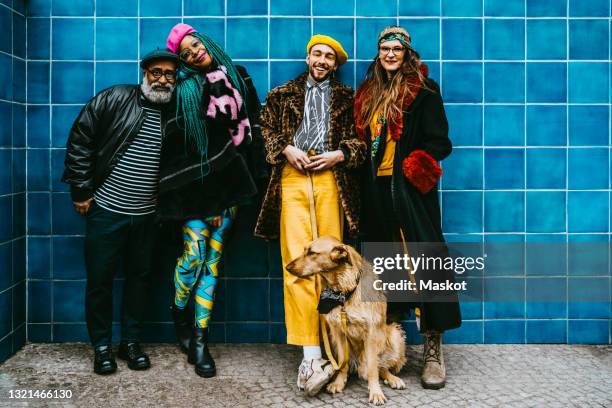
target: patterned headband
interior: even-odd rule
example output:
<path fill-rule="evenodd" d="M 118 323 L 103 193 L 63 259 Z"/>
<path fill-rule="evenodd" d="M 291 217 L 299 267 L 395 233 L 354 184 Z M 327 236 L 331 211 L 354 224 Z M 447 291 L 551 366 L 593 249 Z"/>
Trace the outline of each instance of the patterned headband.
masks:
<path fill-rule="evenodd" d="M 412 48 L 411 46 L 404 36 L 400 34 L 396 33 L 390 33 L 390 34 L 384 37 L 379 40 L 379 44 L 386 41 L 398 40 L 408 48 Z"/>

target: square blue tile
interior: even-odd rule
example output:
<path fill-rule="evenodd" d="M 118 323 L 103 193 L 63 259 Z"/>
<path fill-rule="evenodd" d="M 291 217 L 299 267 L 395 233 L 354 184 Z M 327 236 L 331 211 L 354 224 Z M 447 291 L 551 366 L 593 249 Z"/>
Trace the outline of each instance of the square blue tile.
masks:
<path fill-rule="evenodd" d="M 568 194 L 568 232 L 608 232 L 609 198 L 607 192 L 588 192 L 570 191 Z"/>
<path fill-rule="evenodd" d="M 232 279 L 226 281 L 227 287 L 227 317 L 229 321 L 269 321 L 269 303 L 270 299 L 269 294 L 269 284 L 267 279 L 252 279 L 246 280 Z M 248 303 L 243 301 L 247 298 L 251 300 Z"/>
<path fill-rule="evenodd" d="M 482 46 L 482 20 L 478 19 L 444 19 L 442 22 L 442 58 L 446 60 L 481 60 L 483 55 Z"/>
<path fill-rule="evenodd" d="M 525 343 L 525 324 L 524 320 L 490 320 L 484 322 L 484 342 L 487 344 L 520 344 Z"/>
<path fill-rule="evenodd" d="M 313 15 L 318 16 L 318 15 L 331 16 L 350 16 L 354 15 L 354 11 L 355 7 L 353 2 L 345 1 L 330 2 L 327 0 L 312 0 L 312 5 Z"/>
<path fill-rule="evenodd" d="M 609 148 L 570 148 L 568 152 L 568 176 L 568 188 L 574 190 L 603 189 L 607 189 L 609 184 Z"/>
<path fill-rule="evenodd" d="M 340 42 L 347 53 L 349 57 L 349 61 L 354 58 L 354 21 L 351 19 L 339 19 L 319 18 L 315 18 L 313 26 L 313 34 L 322 34 L 331 36 Z M 301 53 L 299 59 L 306 55 L 305 46 L 304 44 L 301 48 Z"/>
<path fill-rule="evenodd" d="M 444 62 L 442 70 L 443 85 L 442 96 L 446 102 L 457 102 L 461 103 L 478 102 L 482 101 L 482 63 Z"/>
<path fill-rule="evenodd" d="M 568 344 L 609 344 L 610 323 L 610 319 L 603 319 L 601 320 L 568 320 Z"/>
<path fill-rule="evenodd" d="M 34 279 L 49 279 L 51 268 L 51 239 L 47 237 L 35 237 L 29 236 L 28 239 L 28 278 L 31 282 Z"/>
<path fill-rule="evenodd" d="M 508 106 L 498 105 L 490 106 L 488 104 L 485 108 L 485 124 L 484 141 L 486 146 L 524 146 L 524 106 Z"/>
<path fill-rule="evenodd" d="M 53 261 L 52 270 L 54 279 L 83 279 L 86 277 L 84 255 L 84 239 L 80 237 L 56 237 L 52 238 L 52 247 Z"/>
<path fill-rule="evenodd" d="M 533 234 L 527 235 L 526 256 L 526 274 L 529 276 L 566 276 L 568 267 L 566 238 L 566 234 L 554 234 Z"/>
<path fill-rule="evenodd" d="M 484 0 L 484 15 L 487 16 L 504 17 L 525 16 L 525 0 Z"/>
<path fill-rule="evenodd" d="M 184 23 L 188 24 L 195 28 L 198 31 L 210 38 L 215 42 L 222 48 L 225 49 L 225 20 L 222 18 L 185 18 Z"/>
<path fill-rule="evenodd" d="M 51 342 L 51 324 L 27 324 L 28 336 L 28 341 L 36 343 L 46 343 Z"/>
<path fill-rule="evenodd" d="M 570 277 L 568 280 L 568 318 L 573 319 L 598 318 L 607 319 L 611 318 L 610 311 L 611 302 L 610 297 L 610 281 L 609 277 L 598 278 L 576 277 Z"/>
<path fill-rule="evenodd" d="M 125 60 L 138 59 L 138 43 L 134 40 L 138 35 L 138 20 L 125 18 L 119 19 L 99 19 L 96 23 L 96 45 L 95 54 L 97 60 L 103 60 L 107 59 L 116 60 Z"/>
<path fill-rule="evenodd" d="M 39 17 L 47 17 L 51 15 L 51 0 L 29 0 L 27 3 L 27 13 L 28 17 L 38 16 Z"/>
<path fill-rule="evenodd" d="M 12 328 L 12 291 L 8 290 L 0 294 L 0 336 L 3 337 L 7 335 L 11 332 Z"/>
<path fill-rule="evenodd" d="M 13 70 L 12 59 L 10 55 L 4 54 L 0 54 L 0 75 L 4 78 L 13 78 Z M 8 100 L 12 100 L 13 96 L 12 92 L 13 88 L 12 86 L 5 86 L 0 88 L 0 99 Z"/>
<path fill-rule="evenodd" d="M 251 77 L 255 85 L 259 100 L 263 103 L 269 89 L 268 80 L 268 62 L 244 62 L 236 62 L 236 64 L 244 66 Z"/>
<path fill-rule="evenodd" d="M 527 59 L 555 60 L 562 60 L 566 59 L 567 49 L 567 27 L 566 20 L 562 19 L 536 19 L 532 20 L 527 20 Z"/>
<path fill-rule="evenodd" d="M 566 215 L 566 201 L 565 192 L 526 192 L 526 214 L 527 232 L 551 233 L 552 232 L 565 232 Z"/>
<path fill-rule="evenodd" d="M 52 100 L 53 103 L 83 103 L 90 99 L 93 95 L 93 63 L 87 62 L 54 62 L 52 72 L 53 87 Z"/>
<path fill-rule="evenodd" d="M 523 192 L 497 192 L 487 191 L 485 194 L 485 201 L 484 220 L 486 232 L 525 232 Z"/>
<path fill-rule="evenodd" d="M 398 12 L 397 6 L 396 2 L 387 1 L 383 0 L 356 0 L 356 15 L 361 16 L 396 16 Z"/>
<path fill-rule="evenodd" d="M 4 126 L 0 126 L 0 147 L 12 147 L 12 139 L 13 135 L 12 130 L 12 115 L 13 105 L 12 103 L 0 101 L 0 122 Z"/>
<path fill-rule="evenodd" d="M 527 318 L 567 318 L 567 297 L 566 292 L 568 287 L 566 278 L 552 277 L 547 277 L 543 278 L 530 278 L 526 279 L 526 310 Z"/>
<path fill-rule="evenodd" d="M 548 63 L 532 62 L 527 64 L 527 102 L 539 103 L 554 102 L 566 102 L 566 87 L 567 63 Z"/>
<path fill-rule="evenodd" d="M 29 312 L 28 319 L 28 323 L 46 323 L 51 322 L 51 281 L 29 281 L 28 295 L 28 308 Z"/>
<path fill-rule="evenodd" d="M 567 137 L 566 133 L 567 125 L 567 108 L 563 106 L 532 105 L 527 107 L 526 117 L 527 135 L 527 146 L 565 146 L 567 143 Z"/>
<path fill-rule="evenodd" d="M 24 59 L 26 58 L 26 18 L 22 16 L 17 14 L 13 14 L 13 54 L 18 57 Z"/>
<path fill-rule="evenodd" d="M 487 19 L 485 22 L 485 49 L 484 51 L 485 59 L 492 60 L 523 60 L 525 56 L 524 43 L 523 39 L 525 34 L 524 19 Z"/>
<path fill-rule="evenodd" d="M 207 16 L 211 15 L 218 16 L 223 16 L 225 9 L 225 0 L 209 0 L 205 2 L 198 0 L 184 0 L 184 8 L 183 12 L 185 16 Z"/>
<path fill-rule="evenodd" d="M 267 49 L 260 44 L 266 44 L 268 40 L 268 25 L 266 19 L 255 18 L 249 19 L 235 19 L 231 18 L 227 20 L 227 51 L 230 56 L 235 59 L 246 58 L 267 58 Z M 308 40 L 305 38 L 302 45 L 304 48 Z"/>
<path fill-rule="evenodd" d="M 12 111 L 13 141 L 13 148 L 17 148 L 26 147 L 26 106 L 19 104 L 15 104 Z"/>
<path fill-rule="evenodd" d="M 440 21 L 436 19 L 400 19 L 400 25 L 408 31 L 411 37 L 411 42 L 413 47 L 419 54 L 422 59 L 429 60 L 436 60 L 440 59 Z"/>
<path fill-rule="evenodd" d="M 454 146 L 481 146 L 483 142 L 482 110 L 482 106 L 466 105 L 447 105 L 445 109 L 449 125 L 449 136 Z"/>
<path fill-rule="evenodd" d="M 256 15 L 267 15 L 268 11 L 267 2 L 257 1 L 226 0 L 227 8 L 227 15 L 231 16 L 238 15 L 242 16 L 245 15 L 251 16 Z"/>
<path fill-rule="evenodd" d="M 569 71 L 569 76 L 568 80 L 569 86 L 569 103 L 608 103 L 609 97 L 609 79 L 610 75 L 608 63 L 586 62 L 571 62 L 568 67 Z"/>
<path fill-rule="evenodd" d="M 27 154 L 28 191 L 48 191 L 50 187 L 50 181 L 49 149 L 28 149 Z"/>
<path fill-rule="evenodd" d="M 175 25 L 181 21 L 175 18 L 157 18 L 153 19 L 140 19 L 140 55 L 141 57 L 145 55 L 149 52 L 158 48 L 165 49 L 166 41 L 168 34 L 174 25 Z M 158 3 L 162 5 L 165 3 Z"/>
<path fill-rule="evenodd" d="M 27 115 L 28 127 L 27 143 L 28 147 L 50 147 L 50 125 L 49 106 L 44 106 L 32 105 L 28 107 Z"/>
<path fill-rule="evenodd" d="M 526 341 L 530 344 L 565 344 L 567 340 L 566 320 L 527 320 L 527 326 Z"/>
<path fill-rule="evenodd" d="M 52 147 L 66 147 L 72 125 L 83 108 L 80 106 L 53 106 L 52 109 L 53 120 L 52 129 Z"/>
<path fill-rule="evenodd" d="M 461 327 L 444 332 L 444 342 L 447 344 L 483 344 L 483 321 L 463 321 Z"/>
<path fill-rule="evenodd" d="M 70 194 L 66 193 L 52 193 L 52 223 L 53 227 L 52 232 L 55 235 L 83 235 L 85 232 L 85 218 L 76 213 L 72 205 Z"/>
<path fill-rule="evenodd" d="M 275 59 L 292 59 L 305 58 L 306 53 L 304 44 L 295 40 L 301 38 L 305 41 L 310 37 L 310 19 L 302 18 L 274 18 L 270 20 L 270 35 L 274 40 L 274 45 L 270 47 L 270 58 Z"/>
<path fill-rule="evenodd" d="M 140 16 L 145 17 L 160 17 L 181 16 L 181 2 L 161 2 L 154 0 L 140 0 Z"/>
<path fill-rule="evenodd" d="M 269 343 L 269 323 L 227 323 L 227 343 Z"/>
<path fill-rule="evenodd" d="M 568 234 L 568 248 L 567 252 L 568 264 L 568 274 L 574 276 L 609 276 L 610 266 L 610 249 L 607 235 L 603 234 Z"/>
<path fill-rule="evenodd" d="M 94 0 L 87 0 L 76 2 L 72 0 L 52 0 L 52 7 L 51 9 L 53 16 L 92 16 L 94 13 Z"/>
<path fill-rule="evenodd" d="M 527 149 L 527 188 L 532 189 L 566 189 L 566 149 L 555 149 L 537 148 L 535 149 Z"/>
<path fill-rule="evenodd" d="M 90 340 L 85 323 L 54 323 L 52 326 L 52 337 L 54 342 L 89 342 Z"/>
<path fill-rule="evenodd" d="M 0 51 L 4 52 L 8 54 L 12 54 L 13 31 L 12 20 L 12 13 L 9 8 L 4 7 L 0 7 L 0 24 L 3 28 L 3 32 L 4 34 L 0 40 Z"/>
<path fill-rule="evenodd" d="M 26 258 L 27 254 L 26 249 L 26 237 L 22 235 L 22 237 L 12 242 L 12 247 L 13 269 L 13 284 L 20 282 L 25 282 L 27 278 L 26 263 Z M 25 203 L 22 203 L 23 206 L 25 210 Z M 25 216 L 23 220 L 25 222 Z"/>
<path fill-rule="evenodd" d="M 284 323 L 269 323 L 270 337 L 270 343 L 275 344 L 286 344 L 286 329 Z"/>
<path fill-rule="evenodd" d="M 310 16 L 310 7 L 311 3 L 310 0 L 296 0 L 292 1 L 280 0 L 270 0 L 270 15 L 289 15 Z"/>
<path fill-rule="evenodd" d="M 47 62 L 33 62 L 31 61 L 27 63 L 28 76 L 27 93 L 28 103 L 49 103 L 49 98 L 50 64 Z M 2 55 L 0 55 L 0 63 L 2 60 Z"/>
<path fill-rule="evenodd" d="M 399 16 L 440 16 L 440 2 L 417 2 L 413 0 L 399 0 Z"/>
<path fill-rule="evenodd" d="M 12 219 L 12 200 L 10 196 L 0 196 L 0 215 L 6 220 Z M 8 222 L 3 222 L 0 226 L 0 242 L 2 242 L 10 240 L 12 235 L 12 223 Z"/>
<path fill-rule="evenodd" d="M 12 88 L 13 94 L 13 101 L 18 102 L 25 104 L 26 100 L 26 89 L 27 85 L 26 80 L 26 62 L 15 58 L 13 60 L 13 84 Z"/>
<path fill-rule="evenodd" d="M 484 280 L 484 318 L 486 319 L 525 318 L 525 280 L 521 278 L 490 278 Z"/>
<path fill-rule="evenodd" d="M 12 285 L 12 246 L 13 246 L 12 242 L 8 242 L 0 244 L 0 290 L 4 290 L 8 288 Z"/>
<path fill-rule="evenodd" d="M 610 17 L 610 2 L 607 0 L 591 0 L 587 1 L 577 0 L 569 0 L 569 17 Z"/>
<path fill-rule="evenodd" d="M 124 0 L 120 2 L 112 0 L 96 0 L 96 17 L 136 17 L 138 14 L 138 0 Z M 208 1 L 205 3 L 212 3 L 212 1 Z"/>
<path fill-rule="evenodd" d="M 525 153 L 524 149 L 485 149 L 485 189 L 519 189 L 524 187 L 524 178 L 525 180 L 524 167 Z"/>
<path fill-rule="evenodd" d="M 12 174 L 11 176 L 12 168 L 12 149 L 2 149 L 0 152 L 0 163 L 5 164 L 0 172 L 0 195 L 9 194 L 13 192 L 12 187 Z"/>
<path fill-rule="evenodd" d="M 483 0 L 442 0 L 442 16 L 463 17 L 477 17 L 482 16 Z"/>
<path fill-rule="evenodd" d="M 567 15 L 567 0 L 527 0 L 526 4 L 527 6 L 527 17 L 562 17 Z"/>
<path fill-rule="evenodd" d="M 378 51 L 377 44 L 377 39 L 381 31 L 387 26 L 396 25 L 396 20 L 387 18 L 357 18 L 356 32 L 357 58 L 360 59 L 370 60 L 377 56 Z"/>
<path fill-rule="evenodd" d="M 278 86 L 283 84 L 287 81 L 295 78 L 301 74 L 307 71 L 307 66 L 305 62 L 297 61 L 296 62 L 290 61 L 292 62 L 270 62 L 270 88 L 272 89 Z M 339 69 L 342 70 L 342 67 Z"/>
<path fill-rule="evenodd" d="M 609 142 L 609 110 L 607 106 L 569 106 L 569 141 L 571 146 L 608 146 Z"/>
<path fill-rule="evenodd" d="M 569 59 L 600 60 L 607 60 L 609 51 L 609 23 L 607 19 L 591 19 L 587 20 L 569 20 Z"/>
<path fill-rule="evenodd" d="M 140 82 L 141 76 L 141 71 L 137 63 L 133 62 L 97 62 L 96 65 L 95 84 L 97 93 L 109 87 L 121 84 L 135 84 Z M 77 117 L 75 116 L 73 120 Z"/>
<path fill-rule="evenodd" d="M 93 48 L 94 28 L 93 19 L 82 19 L 54 19 L 52 30 L 52 41 L 53 59 L 66 60 L 89 60 L 93 59 Z"/>
<path fill-rule="evenodd" d="M 483 219 L 482 192 L 442 192 L 442 219 L 443 231 L 447 232 L 468 233 L 477 233 L 482 232 L 483 224 Z"/>
<path fill-rule="evenodd" d="M 284 307 L 283 281 L 279 279 L 270 280 L 270 320 L 274 322 L 280 322 L 284 323 L 285 320 Z"/>
<path fill-rule="evenodd" d="M 454 149 L 452 154 L 443 161 L 442 189 L 449 190 L 482 189 L 483 185 L 483 157 L 481 149 L 467 148 L 462 148 L 458 149 Z"/>

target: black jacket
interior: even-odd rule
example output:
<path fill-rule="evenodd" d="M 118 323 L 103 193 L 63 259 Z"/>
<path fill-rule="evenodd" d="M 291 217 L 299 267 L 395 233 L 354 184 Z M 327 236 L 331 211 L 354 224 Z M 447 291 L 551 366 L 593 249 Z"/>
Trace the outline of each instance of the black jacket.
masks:
<path fill-rule="evenodd" d="M 92 198 L 96 189 L 101 185 L 111 172 L 139 130 L 146 116 L 143 106 L 148 106 L 161 110 L 162 137 L 177 133 L 175 104 L 171 102 L 167 104 L 153 104 L 144 97 L 139 85 L 117 85 L 102 91 L 92 98 L 83 108 L 73 124 L 68 138 L 65 165 L 62 181 L 70 184 L 72 200 L 78 202 Z"/>

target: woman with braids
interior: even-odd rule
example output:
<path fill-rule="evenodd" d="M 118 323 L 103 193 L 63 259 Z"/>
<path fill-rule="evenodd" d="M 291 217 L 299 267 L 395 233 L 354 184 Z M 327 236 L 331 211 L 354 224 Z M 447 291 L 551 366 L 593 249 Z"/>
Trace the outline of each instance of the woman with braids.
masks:
<path fill-rule="evenodd" d="M 214 361 L 208 350 L 208 331 L 224 244 L 237 212 L 237 206 L 253 199 L 257 192 L 255 181 L 266 173 L 263 156 L 263 143 L 257 124 L 259 100 L 252 82 L 244 68 L 235 66 L 230 58 L 213 40 L 186 24 L 178 24 L 170 31 L 166 49 L 179 55 L 180 64 L 176 90 L 176 116 L 174 126 L 181 128 L 180 132 L 168 133 L 162 144 L 158 206 L 160 220 L 173 220 L 182 223 L 183 253 L 178 259 L 174 273 L 175 293 L 172 311 L 178 341 L 182 351 L 188 353 L 188 362 L 195 365 L 195 372 L 202 377 L 213 377 L 216 373 Z M 195 303 L 195 319 L 186 306 L 191 298 Z"/>
<path fill-rule="evenodd" d="M 381 32 L 378 39 L 378 52 L 356 94 L 355 101 L 355 126 L 358 134 L 368 145 L 369 160 L 364 169 L 362 200 L 362 231 L 366 241 L 398 243 L 393 246 L 411 254 L 411 243 L 416 256 L 421 255 L 421 248 L 415 250 L 414 243 L 443 243 L 437 184 L 442 171 L 438 162 L 451 154 L 452 146 L 448 136 L 448 125 L 438 84 L 428 77 L 428 69 L 410 43 L 410 37 L 406 30 L 392 25 Z M 409 308 L 416 308 L 417 322 L 424 339 L 424 365 L 421 382 L 425 388 L 442 388 L 445 383 L 445 366 L 441 349 L 441 337 L 444 330 L 461 326 L 460 310 L 455 293 L 447 293 L 444 302 L 426 301 L 423 291 L 410 302 L 390 302 L 388 306 L 388 318 L 399 318 Z M 452 279 L 452 272 L 427 270 L 427 279 Z M 447 252 L 444 244 L 433 244 L 435 255 Z M 425 274 L 416 273 L 416 280 L 423 279 Z"/>

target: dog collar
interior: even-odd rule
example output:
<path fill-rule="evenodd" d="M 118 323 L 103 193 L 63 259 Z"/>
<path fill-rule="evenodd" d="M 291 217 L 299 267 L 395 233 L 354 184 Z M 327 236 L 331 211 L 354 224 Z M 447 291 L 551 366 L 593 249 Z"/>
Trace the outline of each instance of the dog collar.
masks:
<path fill-rule="evenodd" d="M 338 291 L 335 291 L 329 288 L 324 288 L 321 292 L 319 301 L 317 309 L 320 314 L 328 314 L 334 309 L 339 306 L 344 306 L 345 302 L 352 295 L 352 290 L 349 294 L 344 294 Z"/>

